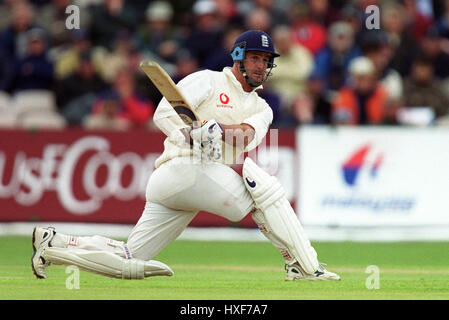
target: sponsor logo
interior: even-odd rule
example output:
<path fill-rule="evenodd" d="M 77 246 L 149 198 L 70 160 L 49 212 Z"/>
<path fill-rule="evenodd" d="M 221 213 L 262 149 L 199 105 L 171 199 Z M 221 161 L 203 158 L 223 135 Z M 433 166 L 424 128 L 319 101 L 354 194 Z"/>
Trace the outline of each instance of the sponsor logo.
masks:
<path fill-rule="evenodd" d="M 222 93 L 219 96 L 220 101 L 222 104 L 226 104 L 229 103 L 229 98 L 226 94 Z"/>
<path fill-rule="evenodd" d="M 124 201 L 132 200 L 137 197 L 145 198 L 144 192 L 147 180 L 152 171 L 155 159 L 161 154 L 148 154 L 143 157 L 135 152 L 125 152 L 121 154 L 114 154 L 110 152 L 110 143 L 107 139 L 97 136 L 87 136 L 77 140 L 72 145 L 58 144 L 47 144 L 43 149 L 41 158 L 33 157 L 28 158 L 23 151 L 18 152 L 14 158 L 0 150 L 0 177 L 6 176 L 7 158 L 11 159 L 9 179 L 7 184 L 0 178 L 0 199 L 13 198 L 18 203 L 24 206 L 31 206 L 41 201 L 47 191 L 54 191 L 63 207 L 74 215 L 86 215 L 92 213 L 101 208 L 103 201 L 111 197 Z"/>
<path fill-rule="evenodd" d="M 368 167 L 370 171 L 370 175 L 372 179 L 376 178 L 379 169 L 383 161 L 384 155 L 381 153 L 377 155 L 373 163 L 371 164 L 366 162 L 367 155 L 371 149 L 371 145 L 367 144 L 359 148 L 353 153 L 350 156 L 347 160 L 343 163 L 342 168 L 343 177 L 344 181 L 347 185 L 352 187 L 356 185 L 357 179 L 362 168 Z"/>
<path fill-rule="evenodd" d="M 214 133 L 212 132 L 217 128 L 216 125 L 218 123 L 214 123 L 208 128 L 208 132 L 210 133 Z"/>
<path fill-rule="evenodd" d="M 269 47 L 269 43 L 268 38 L 266 35 L 261 35 L 261 40 L 263 48 L 264 47 Z"/>
<path fill-rule="evenodd" d="M 416 198 L 409 195 L 402 195 L 398 193 L 386 195 L 383 191 L 382 185 L 384 181 L 379 173 L 386 164 L 384 160 L 385 156 L 384 152 L 378 152 L 372 144 L 368 143 L 354 149 L 340 166 L 342 181 L 348 188 L 349 193 L 343 193 L 337 192 L 325 195 L 321 201 L 321 207 L 326 208 L 351 209 L 366 209 L 378 213 L 395 211 L 399 213 L 409 212 L 416 204 Z M 376 184 L 372 182 L 376 180 Z"/>
<path fill-rule="evenodd" d="M 232 109 L 234 107 L 228 104 L 230 100 L 229 96 L 224 93 L 222 93 L 219 95 L 219 99 L 221 103 L 222 104 L 217 104 L 217 107 L 228 108 Z"/>
<path fill-rule="evenodd" d="M 248 177 L 246 178 L 245 179 L 248 185 L 252 188 L 254 188 L 256 186 L 256 182 L 250 178 L 248 180 Z"/>

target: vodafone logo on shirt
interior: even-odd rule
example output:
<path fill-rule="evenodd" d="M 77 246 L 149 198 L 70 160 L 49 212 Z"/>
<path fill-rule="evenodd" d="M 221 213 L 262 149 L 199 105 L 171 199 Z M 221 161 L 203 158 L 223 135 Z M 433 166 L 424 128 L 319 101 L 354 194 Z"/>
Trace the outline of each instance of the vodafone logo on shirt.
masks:
<path fill-rule="evenodd" d="M 222 93 L 221 93 L 219 97 L 222 104 L 227 104 L 229 102 L 229 98 L 226 94 Z"/>
<path fill-rule="evenodd" d="M 219 96 L 219 100 L 221 103 L 222 104 L 217 104 L 217 107 L 226 108 L 233 108 L 233 106 L 229 105 L 228 104 L 230 100 L 229 96 L 224 93 L 221 93 Z"/>

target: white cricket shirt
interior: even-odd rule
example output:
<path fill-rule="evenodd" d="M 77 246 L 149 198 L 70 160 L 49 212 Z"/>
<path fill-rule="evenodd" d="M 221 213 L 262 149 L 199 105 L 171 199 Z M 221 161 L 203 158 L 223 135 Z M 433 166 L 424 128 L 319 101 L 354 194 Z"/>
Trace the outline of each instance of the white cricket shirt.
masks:
<path fill-rule="evenodd" d="M 222 72 L 204 70 L 193 73 L 182 79 L 177 85 L 189 104 L 193 107 L 200 121 L 215 119 L 219 123 L 226 125 L 240 124 L 245 123 L 251 125 L 255 130 L 255 137 L 246 148 L 234 148 L 233 155 L 225 154 L 225 150 L 229 150 L 229 147 L 223 147 L 223 158 L 221 162 L 230 165 L 245 151 L 249 151 L 257 147 L 264 138 L 273 119 L 273 114 L 271 109 L 264 99 L 260 98 L 256 92 L 261 86 L 248 93 L 244 91 L 241 85 L 232 72 L 230 67 L 225 67 Z M 155 162 L 156 168 L 165 162 L 176 157 L 192 156 L 193 152 L 188 145 L 181 147 L 174 143 L 170 138 L 173 133 L 186 126 L 165 98 L 163 98 L 156 109 L 153 119 L 158 128 L 167 135 L 164 144 L 164 152 Z"/>

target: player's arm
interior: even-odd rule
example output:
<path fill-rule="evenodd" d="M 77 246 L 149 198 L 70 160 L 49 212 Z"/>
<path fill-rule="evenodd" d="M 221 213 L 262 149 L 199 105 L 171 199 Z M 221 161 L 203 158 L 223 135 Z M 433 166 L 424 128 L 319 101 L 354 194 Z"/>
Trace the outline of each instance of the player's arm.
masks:
<path fill-rule="evenodd" d="M 195 108 L 211 94 L 212 88 L 210 78 L 207 72 L 196 72 L 182 79 L 177 85 L 180 90 L 192 108 Z M 169 137 L 173 135 L 179 136 L 180 133 L 187 138 L 189 138 L 189 133 L 190 129 L 180 118 L 174 109 L 169 103 L 166 98 L 162 98 L 155 112 L 153 119 L 155 124 L 163 133 Z"/>
<path fill-rule="evenodd" d="M 258 146 L 265 136 L 272 121 L 273 115 L 271 108 L 264 102 L 261 110 L 246 119 L 240 124 L 227 125 L 219 123 L 222 131 L 221 139 L 226 143 L 235 147 L 239 147 L 244 148 L 246 152 Z M 216 135 L 212 130 L 209 134 L 207 129 L 204 135 Z M 211 120 L 213 123 L 215 120 Z"/>
<path fill-rule="evenodd" d="M 261 143 L 263 139 L 266 135 L 271 124 L 273 119 L 273 114 L 272 110 L 266 102 L 263 102 L 263 106 L 260 111 L 245 119 L 244 120 L 241 125 L 245 126 L 244 128 L 252 127 L 252 130 L 247 130 L 243 132 L 248 136 L 247 143 L 243 144 L 246 152 L 251 150 L 257 147 Z"/>
<path fill-rule="evenodd" d="M 237 147 L 246 147 L 254 140 L 255 134 L 255 130 L 252 125 L 245 123 L 240 124 L 232 125 L 221 125 L 223 131 L 222 136 L 222 140 L 231 145 Z"/>

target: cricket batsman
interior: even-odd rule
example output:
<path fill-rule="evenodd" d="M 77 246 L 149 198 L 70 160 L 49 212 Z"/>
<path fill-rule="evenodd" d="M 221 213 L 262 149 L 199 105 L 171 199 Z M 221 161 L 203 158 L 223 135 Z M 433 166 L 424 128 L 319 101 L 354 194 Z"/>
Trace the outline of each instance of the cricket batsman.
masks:
<path fill-rule="evenodd" d="M 112 277 L 126 279 L 141 279 L 151 276 L 170 276 L 174 274 L 170 267 L 152 258 L 179 236 L 199 211 L 207 211 L 235 222 L 241 221 L 249 212 L 261 231 L 280 252 L 285 260 L 286 280 L 341 280 L 337 274 L 327 271 L 317 258 L 317 254 L 304 231 L 277 178 L 268 174 L 248 157 L 243 162 L 242 177 L 229 166 L 242 154 L 257 147 L 267 133 L 273 117 L 271 108 L 256 92 L 268 78 L 274 66 L 274 59 L 280 55 L 275 52 L 272 40 L 264 31 L 250 30 L 243 33 L 237 38 L 231 51 L 234 66 L 225 68 L 220 72 L 205 70 L 196 72 L 182 79 L 177 85 L 203 125 L 188 128 L 165 98 L 161 100 L 154 115 L 154 122 L 167 137 L 164 142 L 164 152 L 156 161 L 154 170 L 146 186 L 146 203 L 142 215 L 129 236 L 126 243 L 99 236 L 81 236 L 67 235 L 57 232 L 52 228 L 35 228 L 32 237 L 33 246 L 32 269 L 37 278 L 47 278 L 46 269 L 51 263 L 58 264 L 75 265 L 84 270 Z"/>

